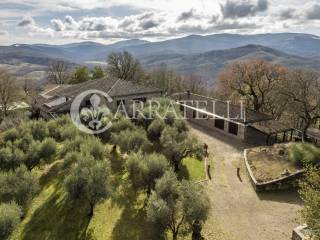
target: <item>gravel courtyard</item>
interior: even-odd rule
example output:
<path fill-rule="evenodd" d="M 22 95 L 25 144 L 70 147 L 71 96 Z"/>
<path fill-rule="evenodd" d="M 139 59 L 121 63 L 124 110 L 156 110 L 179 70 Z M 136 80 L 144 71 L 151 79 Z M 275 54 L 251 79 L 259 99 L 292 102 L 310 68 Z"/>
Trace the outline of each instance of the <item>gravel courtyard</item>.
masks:
<path fill-rule="evenodd" d="M 292 191 L 269 193 L 256 193 L 250 184 L 243 161 L 243 149 L 249 146 L 225 136 L 223 133 L 212 131 L 193 125 L 192 132 L 202 141 L 208 143 L 211 161 L 211 172 L 212 180 L 204 184 L 210 197 L 212 209 L 208 220 L 203 230 L 206 239 L 215 240 L 287 240 L 291 239 L 292 229 L 298 225 L 298 213 L 302 203 L 296 191 Z M 241 181 L 237 176 L 237 167 L 241 167 Z"/>

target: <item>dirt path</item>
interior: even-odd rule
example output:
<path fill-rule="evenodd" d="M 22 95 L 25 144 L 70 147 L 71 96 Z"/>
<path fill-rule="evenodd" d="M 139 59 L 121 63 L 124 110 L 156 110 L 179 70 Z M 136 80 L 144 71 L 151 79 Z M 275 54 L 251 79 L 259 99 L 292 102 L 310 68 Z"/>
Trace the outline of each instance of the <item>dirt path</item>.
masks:
<path fill-rule="evenodd" d="M 204 228 L 206 239 L 215 239 L 222 240 L 226 239 L 235 240 L 287 240 L 291 239 L 292 229 L 297 226 L 296 220 L 297 212 L 301 207 L 301 201 L 295 191 L 272 193 L 257 194 L 252 187 L 246 172 L 243 161 L 243 149 L 249 147 L 238 141 L 225 136 L 221 133 L 202 129 L 194 126 L 192 131 L 202 141 L 208 143 L 211 161 L 211 169 L 212 180 L 205 184 L 210 197 L 212 209 L 210 216 Z M 237 175 L 237 167 L 241 168 L 241 182 Z M 220 228 L 223 232 L 217 233 L 216 228 Z"/>

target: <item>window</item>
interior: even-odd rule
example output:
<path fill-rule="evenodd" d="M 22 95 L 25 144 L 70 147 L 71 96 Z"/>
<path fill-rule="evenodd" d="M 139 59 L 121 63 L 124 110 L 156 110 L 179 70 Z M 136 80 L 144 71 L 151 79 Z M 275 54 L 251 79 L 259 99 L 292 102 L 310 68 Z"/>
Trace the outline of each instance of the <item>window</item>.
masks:
<path fill-rule="evenodd" d="M 133 99 L 133 101 L 137 101 L 144 102 L 144 104 L 147 100 L 146 97 L 140 97 L 142 98 L 137 98 Z"/>
<path fill-rule="evenodd" d="M 196 118 L 196 112 L 197 111 L 193 110 L 193 118 Z"/>
<path fill-rule="evenodd" d="M 215 127 L 219 129 L 224 130 L 224 120 L 222 119 L 215 119 Z"/>
<path fill-rule="evenodd" d="M 230 122 L 229 123 L 229 133 L 230 133 L 234 135 L 238 135 L 238 124 L 237 124 Z"/>
<path fill-rule="evenodd" d="M 117 106 L 121 105 L 119 104 L 125 105 L 125 100 L 121 99 L 119 100 L 117 100 Z"/>

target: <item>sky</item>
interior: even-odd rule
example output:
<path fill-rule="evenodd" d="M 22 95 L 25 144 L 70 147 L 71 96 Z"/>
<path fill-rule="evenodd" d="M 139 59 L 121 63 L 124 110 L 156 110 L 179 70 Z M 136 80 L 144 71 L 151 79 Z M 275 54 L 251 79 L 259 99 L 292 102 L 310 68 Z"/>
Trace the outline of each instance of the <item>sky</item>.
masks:
<path fill-rule="evenodd" d="M 0 0 L 0 45 L 44 43 L 51 44 L 61 44 L 85 41 L 94 41 L 106 44 L 127 39 L 144 39 L 150 41 L 158 41 L 195 34 L 203 35 L 223 33 L 255 34 L 262 33 L 297 32 L 320 35 L 320 0 L 130 0 Z"/>

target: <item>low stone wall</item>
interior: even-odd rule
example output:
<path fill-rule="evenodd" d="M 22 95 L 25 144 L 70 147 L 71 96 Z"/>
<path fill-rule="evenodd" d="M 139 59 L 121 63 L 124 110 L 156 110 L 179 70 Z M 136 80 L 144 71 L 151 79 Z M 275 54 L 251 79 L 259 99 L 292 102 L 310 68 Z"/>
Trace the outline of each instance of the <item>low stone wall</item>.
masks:
<path fill-rule="evenodd" d="M 294 229 L 292 235 L 292 240 L 313 240 L 310 237 L 305 235 L 304 233 L 307 229 L 308 228 L 306 224 L 302 225 Z"/>
<path fill-rule="evenodd" d="M 248 171 L 251 182 L 254 188 L 257 192 L 268 191 L 280 190 L 293 188 L 298 186 L 298 180 L 303 176 L 304 170 L 301 170 L 287 176 L 274 180 L 266 182 L 261 183 L 257 182 L 257 181 L 251 169 L 251 167 L 249 163 L 247 158 L 247 154 L 250 149 L 245 149 L 244 152 L 244 159 L 247 170 Z"/>

